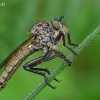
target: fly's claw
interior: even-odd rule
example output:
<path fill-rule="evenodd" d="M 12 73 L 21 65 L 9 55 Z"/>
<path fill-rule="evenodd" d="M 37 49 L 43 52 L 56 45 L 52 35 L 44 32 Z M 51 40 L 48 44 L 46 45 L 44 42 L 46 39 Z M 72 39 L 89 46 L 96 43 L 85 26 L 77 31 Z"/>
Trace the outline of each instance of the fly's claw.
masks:
<path fill-rule="evenodd" d="M 50 87 L 55 90 L 58 88 L 55 86 Z"/>
<path fill-rule="evenodd" d="M 75 44 L 76 48 L 78 45 L 79 44 Z"/>
<path fill-rule="evenodd" d="M 77 57 L 78 53 L 77 52 L 73 51 L 73 52 Z"/>
<path fill-rule="evenodd" d="M 71 66 L 71 63 L 68 63 L 68 66 Z"/>
<path fill-rule="evenodd" d="M 72 61 L 66 58 L 65 61 L 69 63 L 70 65 L 72 62 Z"/>
<path fill-rule="evenodd" d="M 58 79 L 54 78 L 54 79 L 56 82 L 60 82 L 62 80 Z"/>

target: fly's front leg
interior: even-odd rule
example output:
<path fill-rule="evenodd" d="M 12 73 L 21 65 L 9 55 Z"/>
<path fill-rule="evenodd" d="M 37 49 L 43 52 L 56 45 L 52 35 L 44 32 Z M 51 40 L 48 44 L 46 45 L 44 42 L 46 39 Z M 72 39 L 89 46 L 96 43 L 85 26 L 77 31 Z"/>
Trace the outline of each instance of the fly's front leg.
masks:
<path fill-rule="evenodd" d="M 62 34 L 63 38 L 63 46 L 68 49 L 76 55 L 77 55 L 77 53 L 65 44 L 65 38 L 64 34 Z M 77 44 L 71 43 L 70 35 L 71 34 L 67 33 L 68 40 L 68 44 L 75 46 L 79 46 Z"/>
<path fill-rule="evenodd" d="M 75 44 L 71 42 L 70 34 L 68 32 L 67 34 L 68 40 L 68 44 L 75 46 L 78 46 L 78 44 Z"/>

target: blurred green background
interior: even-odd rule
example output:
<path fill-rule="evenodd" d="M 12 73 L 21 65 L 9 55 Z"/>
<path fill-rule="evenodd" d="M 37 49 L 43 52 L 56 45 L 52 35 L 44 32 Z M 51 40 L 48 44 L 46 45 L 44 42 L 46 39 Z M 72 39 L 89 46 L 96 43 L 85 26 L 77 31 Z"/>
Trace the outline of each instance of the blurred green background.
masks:
<path fill-rule="evenodd" d="M 52 19 L 57 18 L 58 18 L 63 15 L 65 16 L 63 20 L 64 23 L 66 23 L 71 35 L 72 40 L 75 44 L 76 43 L 80 44 L 84 38 L 91 33 L 94 29 L 100 25 L 100 0 L 8 0 L 0 0 L 0 3 L 4 2 L 6 6 L 0 6 L 0 62 L 2 62 L 7 55 L 8 55 L 22 42 L 29 37 L 26 33 L 30 28 L 33 25 L 38 21 L 43 20 L 51 21 Z M 98 37 L 89 45 L 87 49 L 86 49 L 79 55 L 77 59 L 75 59 L 71 67 L 66 67 L 57 77 L 57 78 L 63 80 L 59 83 L 58 83 L 54 81 L 51 82 L 52 85 L 57 86 L 57 90 L 53 90 L 49 87 L 48 86 L 33 100 L 100 100 L 100 46 L 100 37 Z M 22 100 L 37 86 L 43 81 L 43 77 L 40 76 L 32 73 L 28 72 L 25 71 L 22 66 L 28 61 L 38 56 L 44 54 L 41 52 L 37 52 L 39 53 L 34 54 L 22 63 L 22 64 L 8 83 L 5 89 L 1 90 L 0 93 L 0 100 Z M 59 57 L 49 62 L 45 62 L 37 67 L 42 67 L 47 68 L 51 71 L 62 61 Z"/>

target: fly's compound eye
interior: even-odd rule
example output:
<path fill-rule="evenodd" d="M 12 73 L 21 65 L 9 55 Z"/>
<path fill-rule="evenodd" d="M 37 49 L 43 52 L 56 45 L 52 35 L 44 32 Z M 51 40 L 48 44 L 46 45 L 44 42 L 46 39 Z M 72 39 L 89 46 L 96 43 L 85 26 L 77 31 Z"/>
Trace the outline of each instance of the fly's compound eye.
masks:
<path fill-rule="evenodd" d="M 62 24 L 58 21 L 54 20 L 50 22 L 52 23 L 51 24 L 54 29 L 59 30 L 61 27 L 62 29 Z"/>
<path fill-rule="evenodd" d="M 62 28 L 64 26 L 60 23 L 61 21 L 64 17 L 65 16 L 61 16 L 59 20 L 56 19 L 51 21 L 51 24 L 54 29 L 58 30 Z"/>

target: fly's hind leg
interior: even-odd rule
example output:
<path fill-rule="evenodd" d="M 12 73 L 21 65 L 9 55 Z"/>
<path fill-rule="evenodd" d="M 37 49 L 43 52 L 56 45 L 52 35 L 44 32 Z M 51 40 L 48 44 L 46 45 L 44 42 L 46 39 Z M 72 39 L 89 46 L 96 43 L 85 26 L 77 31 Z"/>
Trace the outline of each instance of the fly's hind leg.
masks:
<path fill-rule="evenodd" d="M 45 55 L 46 56 L 42 56 L 35 59 L 27 63 L 22 67 L 26 70 L 27 66 L 28 67 L 31 69 L 36 66 L 43 62 L 44 61 L 48 61 L 53 59 L 57 57 L 59 55 L 56 54 L 52 56 L 51 55 L 53 51 L 49 50 Z M 34 68 L 37 70 L 47 72 L 48 76 L 50 73 L 51 72 L 47 69 L 43 68 Z M 55 81 L 60 82 L 60 80 L 55 78 L 54 79 Z"/>
<path fill-rule="evenodd" d="M 31 68 L 29 69 L 25 69 L 28 71 L 38 74 L 43 76 L 45 81 L 47 85 L 51 87 L 53 89 L 57 88 L 56 87 L 51 85 L 48 81 L 47 78 L 46 74 L 42 72 L 41 71 L 41 69 L 37 68 Z M 43 68 L 42 70 L 43 71 Z"/>
<path fill-rule="evenodd" d="M 23 67 L 26 70 L 30 72 L 32 72 L 44 76 L 44 78 L 47 85 L 50 86 L 52 89 L 55 89 L 56 87 L 51 85 L 48 81 L 46 74 L 44 72 L 47 72 L 48 74 L 50 74 L 49 70 L 46 69 L 43 69 L 43 68 L 34 68 L 35 66 L 45 61 L 48 61 L 57 57 L 59 57 L 70 63 L 69 64 L 71 64 L 71 61 L 69 60 L 60 52 L 54 50 L 48 50 L 47 53 L 44 56 L 39 57 L 25 64 Z M 56 80 L 57 82 L 59 82 L 59 80 L 55 78 L 53 79 Z M 54 51 L 55 53 L 53 56 L 51 56 Z M 43 72 L 43 71 L 45 71 Z"/>
<path fill-rule="evenodd" d="M 52 88 L 53 89 L 57 88 L 55 87 L 50 84 L 49 83 L 47 79 L 47 78 L 46 74 L 41 71 L 44 71 L 44 69 L 38 68 L 32 68 L 39 64 L 43 62 L 43 56 L 40 57 L 27 63 L 23 66 L 24 69 L 30 72 L 41 75 L 44 77 L 46 84 Z M 46 70 L 45 69 L 45 71 L 46 71 Z"/>
<path fill-rule="evenodd" d="M 50 86 L 52 89 L 55 89 L 57 87 L 53 86 L 48 82 L 46 74 L 44 72 L 47 72 L 49 75 L 50 73 L 48 69 L 43 69 L 43 68 L 32 68 L 35 67 L 37 65 L 43 62 L 43 61 L 46 61 L 47 58 L 47 61 L 53 59 L 58 56 L 56 54 L 52 56 L 51 55 L 52 53 L 51 51 L 50 52 L 48 52 L 48 55 L 47 55 L 47 53 L 46 53 L 46 56 L 41 56 L 41 57 L 35 59 L 27 63 L 23 67 L 26 70 L 30 72 L 32 72 L 44 76 L 45 81 L 48 86 Z M 57 80 L 56 78 L 54 80 L 56 80 L 58 82 L 59 80 Z M 43 72 L 43 71 L 45 71 Z M 47 56 L 48 56 L 48 57 Z M 50 56 L 51 56 L 51 57 Z"/>

